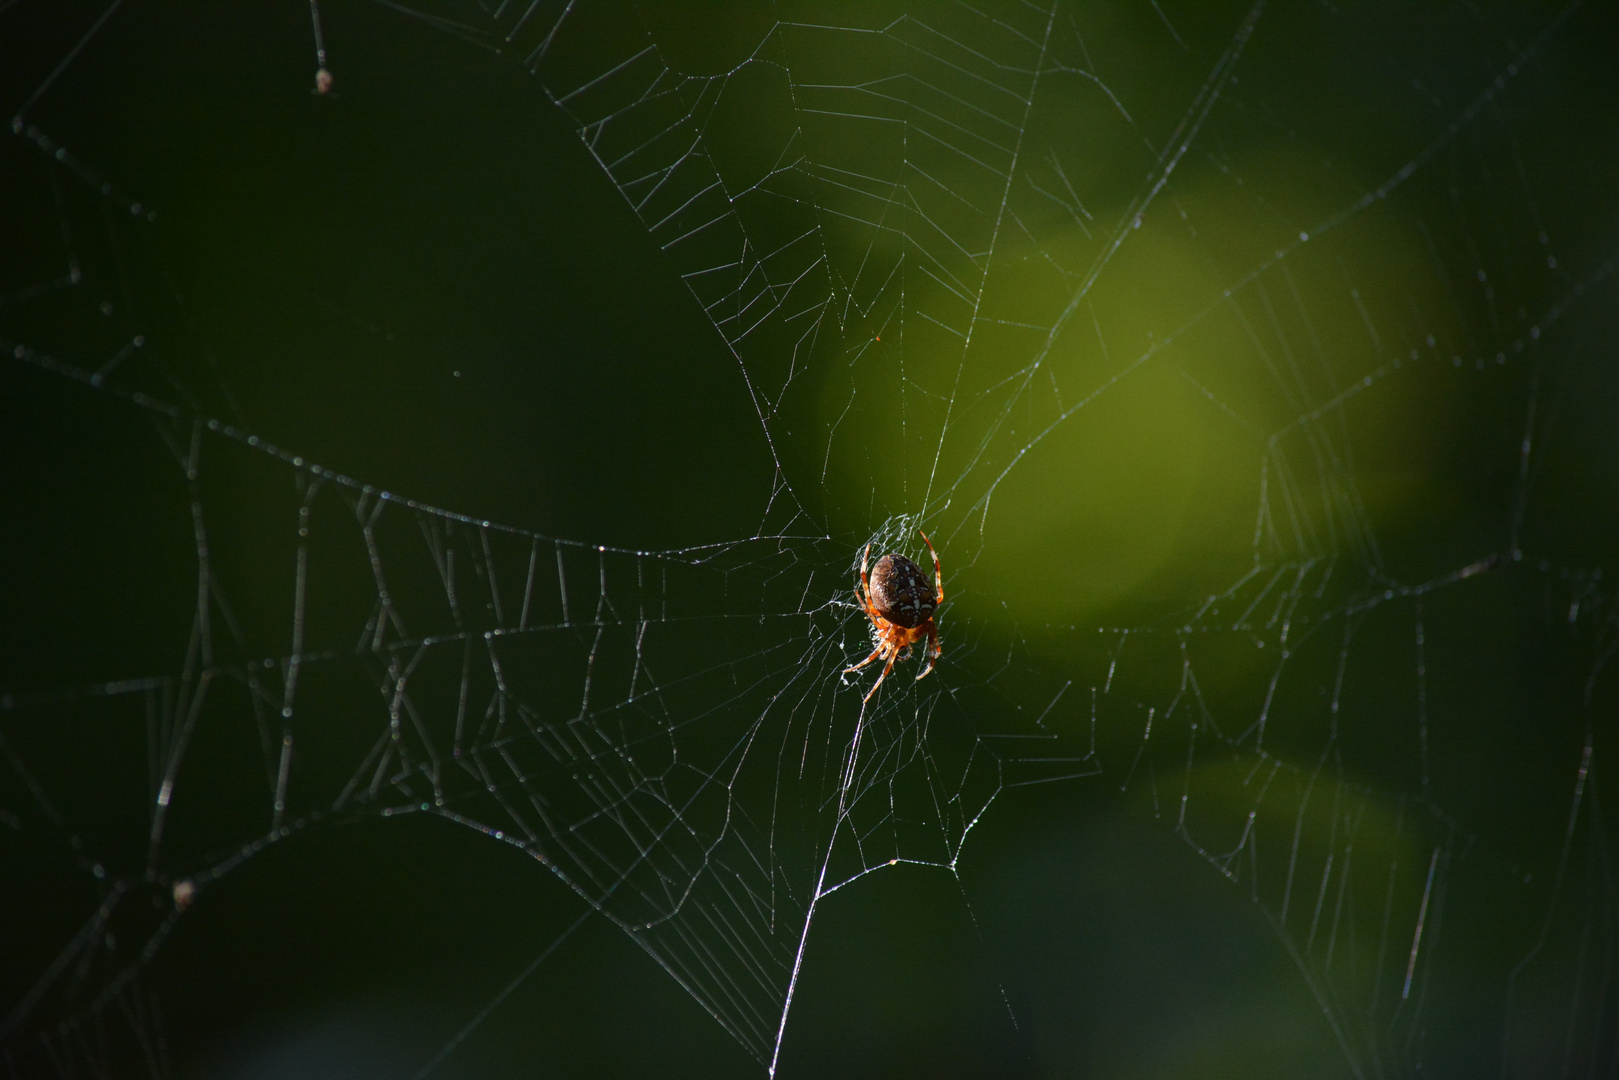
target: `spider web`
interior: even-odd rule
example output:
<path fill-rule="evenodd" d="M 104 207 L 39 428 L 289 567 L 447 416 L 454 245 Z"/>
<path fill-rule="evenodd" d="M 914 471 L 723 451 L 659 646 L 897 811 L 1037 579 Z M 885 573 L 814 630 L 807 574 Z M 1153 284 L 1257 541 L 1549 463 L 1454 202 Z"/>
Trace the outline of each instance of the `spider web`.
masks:
<path fill-rule="evenodd" d="M 1106 1033 L 1074 1024 L 1098 1004 L 1051 970 L 1087 921 L 1064 874 L 1036 874 L 1041 838 L 1066 820 L 1124 837 L 1150 822 L 1215 871 L 1185 886 L 1194 941 L 1261 925 L 1284 970 L 1254 983 L 1309 1002 L 1300 1070 L 1365 1077 L 1431 1070 L 1607 1076 L 1617 1071 L 1613 850 L 1598 792 L 1611 750 L 1611 395 L 1605 310 L 1613 295 L 1611 19 L 1583 7 L 1436 8 L 1419 16 L 1243 5 L 793 5 L 678 10 L 609 3 L 311 6 L 316 49 L 337 93 L 309 94 L 307 13 L 17 3 L 2 3 L 12 121 L 0 290 L 12 582 L 0 714 L 0 807 L 12 924 L 0 1045 L 19 1074 L 187 1073 L 208 1044 L 164 1002 L 188 999 L 176 951 L 234 942 L 204 920 L 279 852 L 365 822 L 432 819 L 499 842 L 570 892 L 537 966 L 594 915 L 642 950 L 748 1058 L 744 1071 L 903 1070 L 926 1060 L 828 1049 L 840 919 L 909 871 L 948 883 L 988 964 L 1001 1035 L 1034 1074 L 1106 1059 Z M 919 558 L 922 527 L 944 559 L 943 660 L 925 681 L 913 656 L 867 704 L 869 632 L 851 587 L 864 545 Z M 488 1011 L 436 1029 L 409 1068 L 454 1067 Z M 1065 874 L 1145 872 L 1144 838 L 1118 862 L 1068 836 Z M 1182 1053 L 1277 1061 L 1231 1027 Z M 1217 1014 L 1216 976 L 1196 974 L 1194 1012 Z M 1132 1065 L 1180 1072 L 1212 1059 L 1144 1056 Z"/>

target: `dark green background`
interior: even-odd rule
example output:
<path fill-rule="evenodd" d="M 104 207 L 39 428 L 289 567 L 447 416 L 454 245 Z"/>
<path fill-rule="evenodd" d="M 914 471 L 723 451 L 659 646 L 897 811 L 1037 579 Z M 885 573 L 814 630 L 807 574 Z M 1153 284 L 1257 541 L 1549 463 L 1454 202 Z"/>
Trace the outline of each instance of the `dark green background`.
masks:
<path fill-rule="evenodd" d="M 116 379 L 422 503 L 545 534 L 652 552 L 750 536 L 762 530 L 777 466 L 736 364 L 658 246 L 585 153 L 572 125 L 518 63 L 380 5 L 324 5 L 336 97 L 313 96 L 309 14 L 299 3 L 125 3 L 26 116 L 114 190 L 108 199 L 22 136 L 0 146 L 0 337 L 93 371 L 137 331 L 152 342 Z M 1433 787 L 1424 793 L 1405 739 L 1415 682 L 1411 608 L 1369 609 L 1359 620 L 1344 709 L 1346 769 L 1388 806 L 1451 814 L 1446 937 L 1420 1037 L 1380 1058 L 1446 1076 L 1560 1073 L 1614 1067 L 1616 900 L 1605 784 L 1612 775 L 1612 587 L 1619 487 L 1612 281 L 1600 269 L 1618 253 L 1614 20 L 1601 8 L 1576 12 L 1513 85 L 1391 200 L 1394 222 L 1430 224 L 1444 252 L 1433 279 L 1456 289 L 1465 248 L 1502 281 L 1502 304 L 1457 300 L 1455 326 L 1480 357 L 1558 302 L 1569 308 L 1529 359 L 1399 382 L 1410 402 L 1345 415 L 1368 491 L 1403 454 L 1420 463 L 1412 489 L 1376 520 L 1388 580 L 1420 584 L 1518 542 L 1526 557 L 1426 602 Z M 1243 881 L 1228 883 L 1173 834 L 1173 813 L 1123 783 L 1141 730 L 1135 718 L 1102 727 L 1102 776 L 1004 794 L 969 840 L 959 873 L 899 866 L 836 895 L 819 910 L 782 1060 L 792 1076 L 1353 1076 L 1304 980 Z M 145 860 L 145 752 L 138 710 L 64 696 L 73 687 L 175 671 L 184 655 L 196 574 L 186 487 L 151 418 L 128 402 L 27 362 L 0 365 L 1 733 L 68 819 L 40 830 L 16 769 L 0 785 L 0 894 L 0 1012 L 9 1011 L 75 932 L 104 889 L 68 836 L 132 881 Z M 438 820 L 359 818 L 307 830 L 212 885 L 141 972 L 142 1016 L 108 1020 L 113 1075 L 410 1075 L 577 917 L 581 903 L 524 855 Z M 1266 9 L 1225 104 L 1192 146 L 1185 174 L 1231 162 L 1286 191 L 1255 149 L 1257 125 L 1371 188 L 1416 156 L 1558 13 L 1550 5 Z M 758 1075 L 756 1062 L 620 931 L 589 919 L 434 1075 Z M 997 540 L 975 541 L 956 507 L 946 569 L 962 566 L 958 680 L 994 691 L 985 730 L 1065 681 L 1098 684 L 1117 639 L 1096 633 L 1195 602 L 1236 575 L 1193 522 L 1167 569 L 1127 596 L 1073 602 L 1071 622 L 1001 608 Z M 1175 14 L 1191 55 L 1103 19 L 1089 44 L 1134 77 L 1144 139 L 1165 140 L 1244 11 L 1210 6 Z M 286 562 L 292 492 L 270 466 L 244 466 L 207 492 L 217 553 L 272 633 L 285 622 L 251 568 Z M 823 478 L 814 424 L 779 454 L 806 512 L 794 525 L 849 553 L 887 516 L 872 493 L 891 479 L 882 456 Z M 0 9 L 0 101 L 26 101 L 104 8 L 23 0 Z M 682 5 L 687 23 L 647 22 L 693 64 L 752 26 L 761 9 Z M 19 1075 L 49 1075 L 39 1036 L 116 977 L 109 963 L 7 1038 Z M 238 843 L 263 830 L 263 804 L 220 783 L 191 803 Z M 1180 675 L 1176 653 L 1146 646 L 1121 691 L 1147 702 Z M 85 273 L 81 287 L 17 301 L 16 293 L 60 271 L 64 222 Z M 1300 664 L 1302 697 L 1333 683 L 1336 624 Z M 1596 748 L 1571 858 L 1560 847 L 1586 740 Z M 1207 239 L 1193 250 L 1216 277 L 1235 277 L 1258 258 Z M 1319 734 L 1306 724 L 1278 732 L 1277 753 L 1311 760 Z M 1228 702 L 1251 702 L 1266 673 L 1233 663 Z M 1567 278 L 1540 282 L 1546 250 L 1520 243 L 1540 222 Z M 1540 445 L 1527 484 L 1516 472 L 1531 401 Z M 1506 979 L 1547 928 L 1544 948 L 1509 1004 Z M 1246 799 L 1243 780 L 1210 774 L 1214 805 Z M 174 854 L 176 875 L 222 855 L 216 847 Z M 201 774 L 235 750 L 204 741 L 193 752 Z M 1286 839 L 1261 853 L 1272 882 L 1285 864 Z M 1377 274 L 1360 263 L 1345 276 L 1374 296 Z M 1169 333 L 1178 322 L 1145 304 L 1141 322 Z M 118 200 L 136 198 L 159 216 L 139 223 Z M 1417 108 L 1411 72 L 1443 107 Z M 442 14 L 478 24 L 483 12 L 444 5 Z M 1258 455 L 1233 480 L 1252 488 Z M 1010 675 L 990 661 L 1016 646 Z M 1132 173 L 1119 204 L 1146 188 Z"/>

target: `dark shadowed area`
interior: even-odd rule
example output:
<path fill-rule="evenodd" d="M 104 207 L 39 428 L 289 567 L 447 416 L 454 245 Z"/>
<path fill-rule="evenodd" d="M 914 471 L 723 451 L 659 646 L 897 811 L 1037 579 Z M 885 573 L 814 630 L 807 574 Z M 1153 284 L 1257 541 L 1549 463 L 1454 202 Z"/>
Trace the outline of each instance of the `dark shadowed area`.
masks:
<path fill-rule="evenodd" d="M 1614 831 L 1619 577 L 1619 17 L 1596 4 L 901 3 L 362 0 L 0 0 L 0 576 L 0 1077 L 1316 1077 L 1619 1076 L 1619 850 Z M 902 554 L 933 574 L 923 529 L 943 564 L 937 667 L 912 647 L 871 697 L 873 637 L 855 590 L 861 552 Z"/>

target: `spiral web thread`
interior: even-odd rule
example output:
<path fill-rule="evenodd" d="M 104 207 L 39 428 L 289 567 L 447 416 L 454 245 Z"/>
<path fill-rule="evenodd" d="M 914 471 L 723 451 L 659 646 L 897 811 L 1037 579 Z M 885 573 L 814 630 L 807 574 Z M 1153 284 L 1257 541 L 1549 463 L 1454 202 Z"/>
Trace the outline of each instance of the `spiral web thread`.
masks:
<path fill-rule="evenodd" d="M 1441 110 L 1378 182 L 1316 220 L 1294 221 L 1223 146 L 1271 123 L 1241 77 L 1275 15 L 1261 4 L 1229 11 L 1218 35 L 1181 33 L 1182 14 L 1154 4 L 1135 24 L 1086 30 L 1084 9 L 1024 4 L 836 12 L 780 4 L 722 72 L 683 70 L 681 34 L 631 5 L 535 2 L 464 12 L 386 4 L 391 14 L 526 67 L 680 276 L 736 364 L 769 445 L 776 481 L 756 536 L 674 551 L 639 551 L 541 535 L 416 502 L 263 442 L 176 371 L 197 360 L 174 333 L 105 323 L 95 305 L 117 273 L 154 288 L 163 272 L 130 237 L 162 227 L 155 213 L 50 134 L 47 106 L 85 47 L 117 26 L 118 2 L 99 10 L 22 100 L 12 151 L 47 163 L 31 195 L 62 227 L 64 253 L 8 255 L 0 326 L 14 363 L 150 424 L 168 451 L 194 552 L 196 601 L 182 662 L 160 674 L 7 695 L 0 711 L 6 824 L 96 883 L 97 902 L 0 1019 L 8 1054 L 105 1066 L 127 1044 L 153 1076 L 168 1070 L 148 969 L 198 896 L 267 847 L 330 818 L 436 814 L 522 849 L 626 933 L 774 1073 L 817 902 L 866 875 L 902 862 L 955 870 L 975 824 L 1012 787 L 1099 776 L 1141 793 L 1192 849 L 1248 893 L 1298 966 L 1354 1076 L 1404 1073 L 1424 1063 L 1425 1010 L 1462 978 L 1444 931 L 1455 882 L 1504 891 L 1511 875 L 1466 863 L 1476 837 L 1432 795 L 1439 746 L 1429 720 L 1454 715 L 1428 671 L 1478 592 L 1528 579 L 1562 615 L 1575 674 L 1562 690 L 1585 732 L 1566 768 L 1566 820 L 1538 923 L 1507 986 L 1506 1065 L 1539 1043 L 1513 1031 L 1512 996 L 1575 971 L 1561 1014 L 1567 1072 L 1613 1068 L 1614 879 L 1597 793 L 1604 666 L 1617 638 L 1602 567 L 1579 568 L 1536 523 L 1549 384 L 1572 362 L 1560 341 L 1610 287 L 1614 256 L 1559 237 L 1518 141 L 1529 134 L 1510 106 L 1584 14 L 1574 3 L 1510 39 L 1478 17 L 1474 50 L 1489 61 L 1472 97 Z M 873 699 L 841 669 L 870 648 L 850 585 L 862 546 L 818 523 L 843 511 L 840 467 L 899 471 L 909 513 L 876 525 L 873 550 L 910 550 L 926 524 L 952 568 L 973 566 L 1003 483 L 1141 370 L 1172 364 L 1196 400 L 1253 438 L 1253 558 L 1224 586 L 1143 624 L 1070 626 L 1084 660 L 1054 668 L 1017 633 L 944 610 L 949 660 L 927 681 Z M 1515 404 L 1518 479 L 1496 539 L 1410 581 L 1386 567 L 1353 450 L 1393 387 L 1420 375 L 1502 387 Z M 45 718 L 144 733 L 143 856 L 135 859 L 80 820 L 99 780 L 64 760 Z M 1189 229 L 1215 264 L 1216 285 L 1153 314 L 1145 338 L 1097 316 L 1136 235 Z M 1361 246 L 1389 204 L 1448 183 L 1454 217 L 1404 223 L 1431 251 L 1437 301 L 1382 283 Z M 240 535 L 239 515 L 288 539 L 274 576 L 286 607 L 240 612 L 216 537 Z M 1106 55 L 1113 38 L 1151 50 L 1178 79 L 1179 113 L 1152 114 L 1125 63 Z M 1190 172 L 1251 195 L 1252 220 L 1222 224 L 1180 195 Z M 860 459 L 867 407 L 899 401 L 900 458 Z M 1238 341 L 1251 386 L 1176 355 L 1207 337 Z M 1403 739 L 1405 774 L 1365 780 L 1366 739 Z M 1209 690 L 1238 660 L 1268 673 L 1239 707 Z M 196 777 L 199 743 L 248 746 L 231 773 Z M 211 814 L 207 799 L 229 788 L 255 791 L 253 814 Z M 48 344 L 28 335 L 45 309 L 84 330 Z M 1507 255 L 1544 249 L 1545 273 L 1527 277 Z M 847 398 L 833 423 L 806 423 L 815 401 Z M 1098 753 L 1098 733 L 1126 733 L 1123 761 Z M 169 901 L 156 916 L 132 901 L 155 893 Z"/>

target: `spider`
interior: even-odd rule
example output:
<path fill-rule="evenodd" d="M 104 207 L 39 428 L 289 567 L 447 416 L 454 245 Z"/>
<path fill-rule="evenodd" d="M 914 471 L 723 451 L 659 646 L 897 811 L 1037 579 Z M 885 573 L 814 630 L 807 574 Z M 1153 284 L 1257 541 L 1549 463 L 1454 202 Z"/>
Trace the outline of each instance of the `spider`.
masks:
<path fill-rule="evenodd" d="M 887 659 L 883 671 L 863 700 L 868 703 L 904 651 L 908 655 L 911 646 L 926 637 L 931 654 L 926 667 L 915 679 L 920 680 L 930 672 L 942 651 L 933 614 L 944 598 L 939 558 L 926 534 L 918 531 L 933 557 L 935 582 L 930 590 L 924 571 L 917 564 L 899 553 L 881 556 L 868 578 L 869 541 L 862 555 L 860 599 L 864 610 L 871 621 L 877 645 L 866 659 L 846 669 L 845 673 L 856 671 L 879 659 Z"/>

